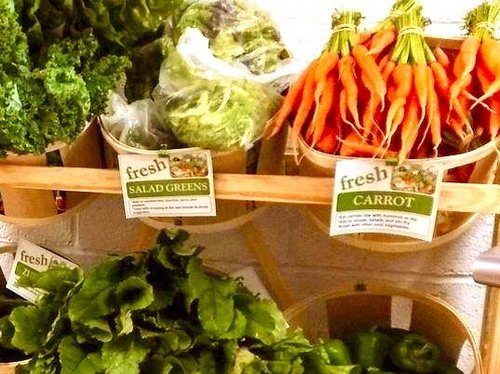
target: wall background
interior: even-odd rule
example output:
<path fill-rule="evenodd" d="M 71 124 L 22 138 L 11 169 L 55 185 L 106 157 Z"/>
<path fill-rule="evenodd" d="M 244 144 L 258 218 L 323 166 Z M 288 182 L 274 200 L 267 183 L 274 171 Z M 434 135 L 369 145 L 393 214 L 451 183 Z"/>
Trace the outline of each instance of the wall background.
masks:
<path fill-rule="evenodd" d="M 480 253 L 490 248 L 493 231 L 493 216 L 482 214 L 468 231 L 450 244 L 442 247 L 408 254 L 384 254 L 350 247 L 328 237 L 310 219 L 302 207 L 277 205 L 269 208 L 254 221 L 266 246 L 278 262 L 281 275 L 285 278 L 295 299 L 299 300 L 318 293 L 352 285 L 358 282 L 375 282 L 424 290 L 441 297 L 460 310 L 479 338 L 481 326 L 485 288 L 474 283 L 470 276 L 473 263 Z M 25 229 L 6 224 L 0 224 L 0 243 L 11 244 L 22 238 L 59 250 L 80 260 L 90 262 L 108 252 L 117 252 L 129 249 L 141 227 L 138 220 L 125 220 L 121 199 L 117 197 L 100 196 L 86 209 L 78 215 L 49 226 Z M 387 14 L 392 1 L 382 0 L 368 2 L 360 0 L 340 1 L 309 0 L 284 2 L 277 0 L 260 0 L 258 5 L 270 11 L 279 26 L 285 41 L 297 59 L 306 62 L 315 57 L 329 36 L 330 18 L 333 10 L 347 6 L 364 11 L 366 24 L 373 23 Z M 228 231 L 203 235 L 193 235 L 191 241 L 207 246 L 203 255 L 208 264 L 225 271 L 232 272 L 252 265 L 259 272 L 259 265 L 249 250 L 241 230 L 234 229 Z M 480 1 L 438 1 L 422 0 L 426 15 L 434 22 L 428 31 L 440 36 L 461 35 L 460 23 L 465 11 L 476 5 Z"/>

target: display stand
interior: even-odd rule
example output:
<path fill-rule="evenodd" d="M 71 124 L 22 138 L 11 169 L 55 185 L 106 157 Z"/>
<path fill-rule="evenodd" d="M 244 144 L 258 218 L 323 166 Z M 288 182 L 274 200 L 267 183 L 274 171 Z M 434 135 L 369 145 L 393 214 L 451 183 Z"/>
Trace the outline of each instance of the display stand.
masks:
<path fill-rule="evenodd" d="M 331 178 L 319 177 L 229 174 L 215 174 L 216 199 L 245 200 L 303 204 L 331 204 L 333 182 Z M 0 187 L 42 190 L 56 189 L 65 191 L 121 194 L 120 180 L 117 170 L 65 167 L 26 166 L 0 165 Z M 488 213 L 500 214 L 500 184 L 443 183 L 440 199 L 439 209 L 450 211 Z M 485 316 L 481 344 L 487 374 L 500 373 L 500 289 L 488 288 L 485 309 Z M 241 227 L 246 236 L 247 243 L 262 267 L 265 282 L 282 308 L 288 306 L 292 301 L 287 287 L 284 281 L 279 275 L 277 263 L 262 243 L 258 230 L 252 225 Z M 152 242 L 153 232 L 150 228 L 140 227 L 137 238 L 131 250 L 147 247 Z M 499 226 L 495 225 L 494 244 L 500 239 Z"/>
<path fill-rule="evenodd" d="M 481 350 L 486 373 L 496 373 L 500 372 L 500 288 L 488 286 L 486 290 L 481 340 Z M 500 214 L 495 216 L 494 228 L 492 242 L 492 247 L 497 247 L 500 243 Z M 497 171 L 494 183 L 497 185 L 500 183 L 500 168 Z"/>

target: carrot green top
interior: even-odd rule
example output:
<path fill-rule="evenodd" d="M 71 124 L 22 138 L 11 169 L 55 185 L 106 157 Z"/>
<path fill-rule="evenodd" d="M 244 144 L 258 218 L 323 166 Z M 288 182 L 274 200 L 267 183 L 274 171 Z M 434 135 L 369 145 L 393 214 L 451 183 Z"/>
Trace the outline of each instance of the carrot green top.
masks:
<path fill-rule="evenodd" d="M 345 56 L 349 55 L 352 47 L 358 43 L 358 37 L 357 30 L 362 18 L 362 14 L 357 11 L 347 10 L 345 11 L 338 11 L 333 14 L 332 19 L 332 33 L 330 38 L 324 49 L 324 52 L 330 51 L 331 52 L 336 52 L 340 55 Z"/>
<path fill-rule="evenodd" d="M 480 40 L 484 38 L 492 38 L 494 35 L 495 29 L 500 21 L 500 0 L 494 0 L 489 2 L 485 2 L 468 12 L 465 18 L 464 28 L 467 32 L 468 35 L 472 35 Z"/>
<path fill-rule="evenodd" d="M 427 25 L 427 21 L 422 14 L 422 6 L 415 4 L 409 11 L 403 12 L 397 17 L 394 18 L 393 21 L 398 33 L 397 41 L 392 54 L 391 59 L 399 64 L 425 64 L 431 61 L 435 61 L 435 58 L 423 35 L 423 28 Z"/>

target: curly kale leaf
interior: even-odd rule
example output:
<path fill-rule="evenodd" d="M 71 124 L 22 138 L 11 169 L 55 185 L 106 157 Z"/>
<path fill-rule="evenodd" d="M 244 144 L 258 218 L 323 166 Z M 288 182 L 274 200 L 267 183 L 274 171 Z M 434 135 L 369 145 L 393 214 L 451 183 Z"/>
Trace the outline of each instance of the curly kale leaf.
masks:
<path fill-rule="evenodd" d="M 92 28 L 108 47 L 116 47 L 127 51 L 128 48 L 135 46 L 154 39 L 162 32 L 166 20 L 178 12 L 184 0 L 123 0 L 119 1 L 113 0 L 79 0 L 79 8 L 88 26 Z"/>
<path fill-rule="evenodd" d="M 14 10 L 14 4 L 8 0 L 2 0 L 0 3 L 0 31 L 0 70 L 10 75 L 17 75 L 20 69 L 25 69 L 30 67 L 30 61 L 29 52 L 27 39 L 17 19 L 17 15 Z"/>
<path fill-rule="evenodd" d="M 86 64 L 81 73 L 86 85 L 87 90 L 90 96 L 90 113 L 92 116 L 100 114 L 105 111 L 110 93 L 115 90 L 117 83 L 125 80 L 125 72 L 130 65 L 130 61 L 127 57 L 121 56 L 109 55 L 97 60 L 93 60 Z"/>
<path fill-rule="evenodd" d="M 55 140 L 67 141 L 68 142 L 76 138 L 83 128 L 88 117 L 90 109 L 90 96 L 86 88 L 85 80 L 73 69 L 68 67 L 54 67 L 50 66 L 40 72 L 44 82 L 44 86 L 46 90 L 49 104 L 58 115 L 59 122 L 59 126 L 52 129 L 51 133 L 46 133 L 50 141 Z"/>
<path fill-rule="evenodd" d="M 36 107 L 36 103 L 42 101 L 44 93 L 43 88 L 39 83 L 24 78 L 16 79 L 11 78 L 4 72 L 0 72 L 0 152 L 3 153 L 9 151 L 21 154 L 42 152 L 46 145 L 45 140 L 38 122 L 38 115 Z"/>

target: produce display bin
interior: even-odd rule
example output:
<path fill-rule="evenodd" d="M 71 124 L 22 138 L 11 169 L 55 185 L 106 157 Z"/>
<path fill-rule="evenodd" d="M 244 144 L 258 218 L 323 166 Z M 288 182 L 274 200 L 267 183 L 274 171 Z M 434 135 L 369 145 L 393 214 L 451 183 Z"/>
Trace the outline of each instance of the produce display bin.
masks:
<path fill-rule="evenodd" d="M 285 314 L 291 326 L 302 328 L 307 336 L 312 340 L 332 338 L 339 338 L 344 339 L 350 334 L 359 330 L 368 330 L 374 327 L 393 327 L 404 328 L 416 333 L 423 334 L 440 347 L 445 359 L 456 365 L 462 351 L 466 355 L 467 349 L 474 359 L 473 374 L 484 374 L 484 370 L 478 344 L 470 328 L 456 310 L 440 299 L 431 295 L 406 289 L 376 286 L 365 286 L 359 288 L 335 291 L 319 295 L 296 304 L 286 310 Z"/>
<path fill-rule="evenodd" d="M 23 226 L 32 226 L 48 224 L 64 217 L 72 216 L 86 207 L 96 198 L 95 194 L 84 192 L 64 192 L 48 190 L 28 190 L 1 186 L 0 191 L 3 207 L 3 212 L 0 216 L 0 221 Z M 72 144 L 55 144 L 48 148 L 46 153 L 39 155 L 10 155 L 0 160 L 0 165 L 47 166 L 51 164 L 51 158 L 55 158 L 56 166 L 69 167 L 100 168 L 104 167 L 101 151 L 101 141 L 97 124 L 92 121 L 82 132 Z"/>
<path fill-rule="evenodd" d="M 239 149 L 231 151 L 224 151 L 212 152 L 212 161 L 214 173 L 235 174 L 249 174 L 280 175 L 284 173 L 284 150 L 286 135 L 285 131 L 281 135 L 268 139 L 265 133 L 249 150 Z M 265 210 L 266 204 L 252 201 L 234 201 L 218 200 L 216 207 L 217 215 L 213 217 L 180 217 L 164 218 L 156 217 L 140 218 L 143 222 L 158 230 L 167 227 L 181 227 L 193 233 L 207 233 L 228 230 L 239 226 L 250 221 Z M 158 153 L 157 151 L 143 150 L 131 147 L 120 142 L 101 124 L 101 130 L 106 143 L 106 149 L 105 153 L 108 167 L 114 168 L 118 167 L 117 154 L 134 154 L 153 155 Z"/>
<path fill-rule="evenodd" d="M 449 242 L 465 232 L 479 215 L 475 213 L 453 212 L 439 211 L 433 241 L 427 242 L 390 234 L 374 234 L 370 233 L 362 234 L 339 235 L 334 238 L 348 245 L 369 250 L 387 252 L 408 252 L 432 248 Z M 474 165 L 468 183 L 489 184 L 493 182 L 497 164 L 497 156 L 494 143 L 490 142 L 479 148 L 467 153 L 432 159 L 423 159 L 411 161 L 425 166 L 436 165 L 442 165 L 446 170 L 467 165 Z M 299 154 L 303 156 L 297 170 L 300 175 L 311 176 L 333 177 L 335 173 L 335 165 L 337 161 L 352 158 L 331 155 L 316 151 L 307 146 L 303 140 L 299 138 Z M 331 206 L 323 207 L 310 206 L 305 209 L 311 217 L 322 230 L 328 233 L 330 220 Z"/>

